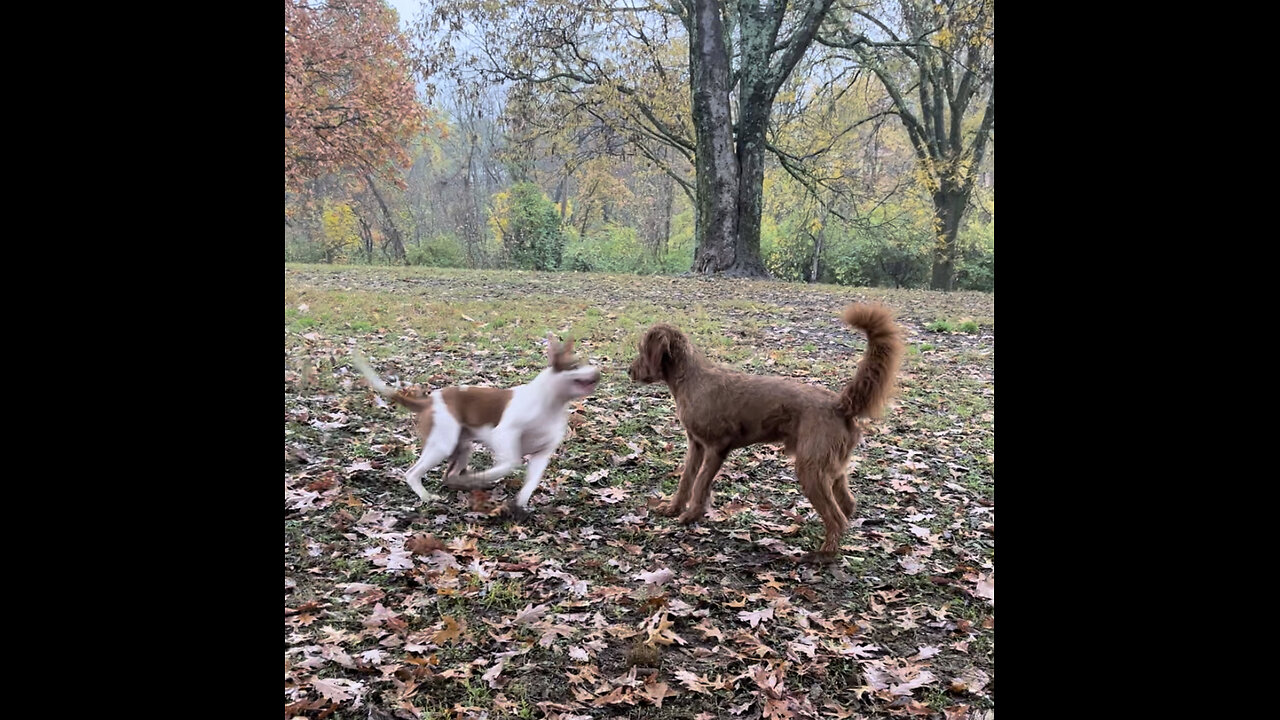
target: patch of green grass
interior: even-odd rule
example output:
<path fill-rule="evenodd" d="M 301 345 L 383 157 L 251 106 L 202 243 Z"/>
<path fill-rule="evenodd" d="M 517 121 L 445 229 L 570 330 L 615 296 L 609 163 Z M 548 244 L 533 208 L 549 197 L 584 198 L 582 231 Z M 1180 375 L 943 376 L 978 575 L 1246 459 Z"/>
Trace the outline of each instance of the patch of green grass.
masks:
<path fill-rule="evenodd" d="M 935 332 L 951 332 L 954 330 L 954 326 L 946 319 L 937 319 L 925 327 L 930 331 Z"/>
<path fill-rule="evenodd" d="M 514 579 L 509 580 L 496 580 L 491 583 L 483 597 L 482 604 L 488 609 L 494 608 L 503 609 L 519 609 L 522 605 L 524 593 L 520 582 Z"/>
<path fill-rule="evenodd" d="M 920 352 L 927 352 L 935 350 L 936 348 L 934 345 L 927 343 L 918 346 Z"/>
<path fill-rule="evenodd" d="M 463 680 L 463 685 L 467 698 L 467 705 L 486 707 L 491 703 L 492 699 L 491 693 L 486 684 L 482 681 L 473 682 L 469 679 Z"/>
<path fill-rule="evenodd" d="M 978 324 L 971 319 L 960 324 L 959 329 L 962 332 L 972 334 L 977 333 L 979 329 Z"/>

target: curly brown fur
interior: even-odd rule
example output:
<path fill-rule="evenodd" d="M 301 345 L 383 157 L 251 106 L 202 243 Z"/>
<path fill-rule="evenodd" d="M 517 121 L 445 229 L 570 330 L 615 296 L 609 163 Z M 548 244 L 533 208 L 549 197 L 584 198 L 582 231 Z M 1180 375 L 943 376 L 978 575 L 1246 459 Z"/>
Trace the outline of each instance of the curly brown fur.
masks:
<path fill-rule="evenodd" d="M 688 452 L 676 494 L 655 512 L 678 517 L 681 524 L 692 523 L 704 516 L 713 481 L 730 450 L 758 443 L 782 442 L 786 453 L 794 458 L 801 488 L 823 520 L 826 535 L 819 551 L 808 558 L 828 562 L 838 553 L 839 541 L 856 506 L 848 485 L 846 469 L 849 456 L 862 435 L 856 418 L 877 415 L 891 394 L 903 349 L 898 329 L 886 307 L 854 303 L 844 310 L 843 321 L 868 333 L 867 351 L 855 374 L 840 394 L 785 378 L 745 374 L 713 363 L 699 355 L 679 328 L 662 322 L 649 329 L 639 344 L 638 355 L 627 371 L 632 381 L 665 383 L 670 389 L 688 440 Z"/>

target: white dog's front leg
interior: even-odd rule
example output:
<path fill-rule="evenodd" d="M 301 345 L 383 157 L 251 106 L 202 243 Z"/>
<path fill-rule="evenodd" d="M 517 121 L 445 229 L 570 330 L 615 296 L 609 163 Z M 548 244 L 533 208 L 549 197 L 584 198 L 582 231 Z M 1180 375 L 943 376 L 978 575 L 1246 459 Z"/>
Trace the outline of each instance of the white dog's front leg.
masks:
<path fill-rule="evenodd" d="M 495 458 L 494 465 L 488 469 L 472 473 L 466 481 L 466 485 L 473 488 L 489 486 L 495 484 L 515 469 L 521 463 L 521 456 L 519 452 L 519 443 L 518 438 L 513 442 L 495 442 L 491 445 Z"/>
<path fill-rule="evenodd" d="M 527 505 L 531 496 L 536 489 L 552 455 L 551 450 L 540 454 L 531 455 L 526 471 L 526 479 L 516 498 L 516 505 L 521 513 L 527 511 Z"/>

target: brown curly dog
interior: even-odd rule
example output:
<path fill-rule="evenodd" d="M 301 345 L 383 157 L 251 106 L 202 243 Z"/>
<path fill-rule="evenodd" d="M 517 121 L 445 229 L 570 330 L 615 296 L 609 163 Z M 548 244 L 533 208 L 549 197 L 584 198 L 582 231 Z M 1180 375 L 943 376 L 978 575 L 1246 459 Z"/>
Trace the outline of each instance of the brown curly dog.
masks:
<path fill-rule="evenodd" d="M 903 350 L 899 331 L 886 307 L 855 303 L 844 310 L 843 321 L 868 333 L 868 348 L 856 372 L 840 394 L 786 378 L 745 374 L 713 363 L 699 355 L 679 329 L 663 322 L 649 329 L 639 344 L 639 354 L 627 371 L 632 381 L 667 384 L 676 403 L 676 412 L 687 434 L 688 451 L 675 497 L 655 510 L 661 515 L 678 516 L 680 524 L 694 523 L 704 515 L 713 480 L 730 450 L 758 443 L 783 442 L 786 453 L 795 458 L 796 472 L 803 491 L 824 522 L 826 536 L 819 550 L 804 557 L 807 561 L 832 562 L 838 553 L 840 538 L 855 510 L 855 500 L 848 487 L 847 463 L 862 434 L 857 418 L 877 415 L 891 393 Z"/>

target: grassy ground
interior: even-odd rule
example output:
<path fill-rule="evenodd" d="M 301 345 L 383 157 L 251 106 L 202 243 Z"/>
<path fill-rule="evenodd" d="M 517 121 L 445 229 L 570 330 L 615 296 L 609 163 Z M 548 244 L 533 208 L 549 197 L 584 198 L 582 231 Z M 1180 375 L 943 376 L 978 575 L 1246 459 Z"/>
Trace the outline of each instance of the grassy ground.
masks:
<path fill-rule="evenodd" d="M 289 265 L 285 269 L 285 701 L 287 717 L 590 718 L 985 717 L 994 710 L 994 296 L 673 278 Z M 909 341 L 895 406 L 870 426 L 852 461 L 852 487 L 859 506 L 839 564 L 819 569 L 787 559 L 818 546 L 823 528 L 777 447 L 758 446 L 734 452 L 719 475 L 708 518 L 687 529 L 649 512 L 659 497 L 673 492 L 686 446 L 666 387 L 633 385 L 624 373 L 642 331 L 657 320 L 680 325 L 706 355 L 751 372 L 785 375 L 838 390 L 855 369 L 866 339 L 839 323 L 839 309 L 852 300 L 878 300 L 893 307 Z M 346 358 L 358 347 L 386 379 L 431 390 L 451 384 L 514 385 L 533 378 L 546 357 L 539 341 L 550 330 L 572 337 L 604 374 L 600 387 L 571 414 L 571 431 L 531 501 L 535 516 L 519 524 L 491 514 L 509 490 L 468 494 L 441 489 L 438 468 L 423 481 L 433 496 L 421 505 L 401 477 L 419 450 L 407 411 L 382 404 L 356 377 Z"/>

